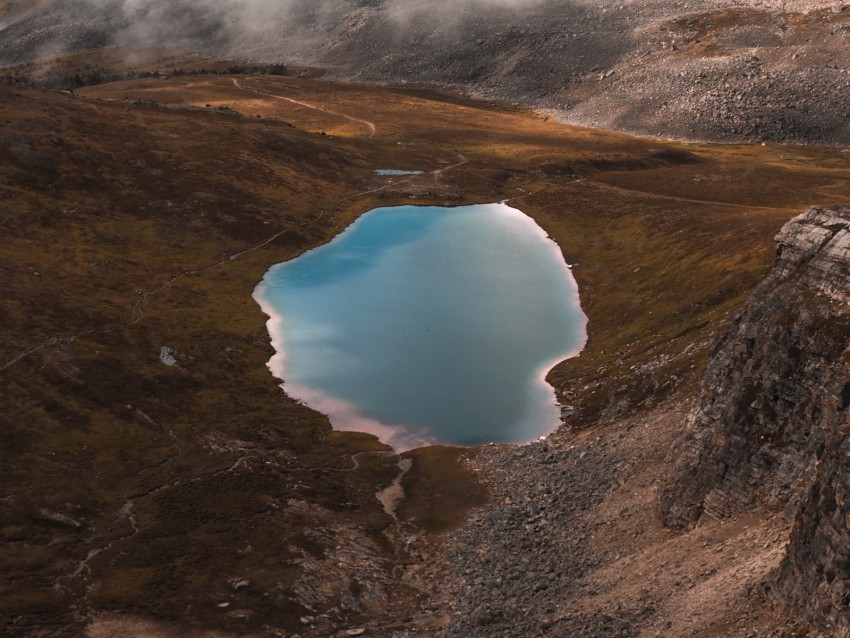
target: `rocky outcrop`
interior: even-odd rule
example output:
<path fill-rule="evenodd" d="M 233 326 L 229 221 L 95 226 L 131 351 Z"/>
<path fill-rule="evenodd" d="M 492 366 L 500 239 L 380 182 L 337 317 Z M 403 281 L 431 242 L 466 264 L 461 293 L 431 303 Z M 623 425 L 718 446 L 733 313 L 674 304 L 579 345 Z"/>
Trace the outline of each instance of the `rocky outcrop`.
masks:
<path fill-rule="evenodd" d="M 674 447 L 675 472 L 658 496 L 664 523 L 674 527 L 691 527 L 704 516 L 726 517 L 755 505 L 784 509 L 796 516 L 793 537 L 781 568 L 771 586 L 784 599 L 805 609 L 812 617 L 850 629 L 850 470 L 849 412 L 850 395 L 850 208 L 812 208 L 786 224 L 777 236 L 778 248 L 774 269 L 715 341 L 685 435 Z"/>
<path fill-rule="evenodd" d="M 838 426 L 823 438 L 814 482 L 797 514 L 786 556 L 778 572 L 769 584 L 778 596 L 833 630 L 832 635 L 842 638 L 850 637 L 850 524 L 850 443 L 847 439 L 848 429 L 847 408 L 848 398 L 845 384 L 843 396 L 836 397 L 827 413 L 827 421 Z M 844 365 L 845 378 L 850 378 L 850 370 Z"/>

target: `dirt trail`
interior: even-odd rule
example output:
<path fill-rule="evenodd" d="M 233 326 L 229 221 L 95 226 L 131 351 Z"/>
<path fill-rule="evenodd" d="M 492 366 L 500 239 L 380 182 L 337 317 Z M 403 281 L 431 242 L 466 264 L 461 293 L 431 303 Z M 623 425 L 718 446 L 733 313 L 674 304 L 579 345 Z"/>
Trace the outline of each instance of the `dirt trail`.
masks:
<path fill-rule="evenodd" d="M 235 87 L 239 89 L 249 91 L 263 96 L 285 101 L 304 107 L 340 117 L 352 122 L 364 125 L 367 129 L 368 133 L 368 137 L 373 138 L 377 131 L 377 127 L 373 122 L 336 111 L 320 106 L 283 96 L 276 95 L 263 90 L 244 86 L 237 79 L 233 77 L 232 81 Z"/>
<path fill-rule="evenodd" d="M 91 561 L 100 554 L 112 550 L 115 545 L 133 538 L 140 530 L 133 508 L 137 501 L 154 496 L 159 493 L 186 483 L 196 482 L 208 478 L 235 471 L 250 461 L 259 458 L 252 454 L 246 454 L 239 457 L 228 467 L 195 476 L 179 478 L 137 494 L 128 496 L 115 514 L 116 521 L 126 519 L 129 525 L 129 531 L 110 538 L 104 538 L 102 545 L 92 548 L 83 559 L 78 562 L 75 569 L 70 573 L 60 577 L 54 586 L 59 591 L 70 591 L 76 583 L 80 583 L 85 591 L 80 608 L 75 611 L 79 620 L 93 620 L 93 615 L 89 603 L 89 597 L 93 587 L 92 580 Z M 175 458 L 173 451 L 167 459 L 168 463 Z M 160 463 L 147 469 L 151 469 L 164 465 Z"/>

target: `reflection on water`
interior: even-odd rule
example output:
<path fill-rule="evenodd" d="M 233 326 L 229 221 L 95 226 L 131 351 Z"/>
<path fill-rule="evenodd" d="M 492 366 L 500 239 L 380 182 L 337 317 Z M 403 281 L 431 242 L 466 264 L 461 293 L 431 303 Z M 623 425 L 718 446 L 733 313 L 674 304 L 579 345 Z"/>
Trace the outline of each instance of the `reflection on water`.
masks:
<path fill-rule="evenodd" d="M 576 284 L 556 245 L 529 217 L 503 203 L 448 208 L 406 206 L 371 210 L 335 239 L 291 261 L 271 267 L 254 294 L 270 317 L 269 328 L 277 354 L 268 364 L 289 395 L 329 415 L 335 428 L 371 432 L 400 450 L 431 442 L 477 444 L 492 441 L 522 442 L 550 433 L 560 422 L 553 391 L 542 379 L 556 361 L 577 353 L 584 344 L 586 320 L 579 306 Z"/>
<path fill-rule="evenodd" d="M 373 172 L 378 175 L 385 176 L 417 175 L 424 173 L 420 170 L 387 169 L 377 169 Z"/>

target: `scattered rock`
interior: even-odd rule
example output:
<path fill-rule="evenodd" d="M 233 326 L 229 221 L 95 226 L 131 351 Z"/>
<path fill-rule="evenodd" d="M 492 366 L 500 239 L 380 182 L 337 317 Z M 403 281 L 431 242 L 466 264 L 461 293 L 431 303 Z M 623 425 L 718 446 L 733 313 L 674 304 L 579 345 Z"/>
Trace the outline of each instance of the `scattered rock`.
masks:
<path fill-rule="evenodd" d="M 286 15 L 286 30 L 292 37 L 281 36 L 281 25 L 270 16 L 255 38 L 232 39 L 215 21 L 180 24 L 182 42 L 196 53 L 221 58 L 294 57 L 329 68 L 331 74 L 361 81 L 417 82 L 459 86 L 480 97 L 499 99 L 549 109 L 571 123 L 690 139 L 850 144 L 845 96 L 850 88 L 850 22 L 831 0 L 796 0 L 792 3 L 767 0 L 696 0 L 686 3 L 646 0 L 625 3 L 525 2 L 519 21 L 516 6 L 505 2 L 477 3 L 471 12 L 468 3 L 441 3 L 439 12 L 429 3 L 407 9 L 401 22 L 394 3 L 335 0 L 332 11 L 300 11 Z M 20 63 L 51 52 L 57 41 L 71 51 L 119 43 L 129 45 L 141 33 L 157 33 L 156 28 L 126 30 L 126 16 L 117 6 L 69 9 L 55 3 L 37 16 L 38 29 L 26 20 L 6 27 L 0 35 L 0 66 Z M 15 153 L 26 166 L 50 165 L 50 155 L 34 150 L 22 135 Z M 824 19 L 818 9 L 831 12 Z"/>
<path fill-rule="evenodd" d="M 232 586 L 234 590 L 239 591 L 248 588 L 250 584 L 249 580 L 243 579 L 237 579 L 239 578 L 230 580 Z"/>
<path fill-rule="evenodd" d="M 175 350 L 167 346 L 161 346 L 160 351 L 160 361 L 167 366 L 174 366 L 176 363 L 176 359 L 174 355 L 176 354 Z"/>

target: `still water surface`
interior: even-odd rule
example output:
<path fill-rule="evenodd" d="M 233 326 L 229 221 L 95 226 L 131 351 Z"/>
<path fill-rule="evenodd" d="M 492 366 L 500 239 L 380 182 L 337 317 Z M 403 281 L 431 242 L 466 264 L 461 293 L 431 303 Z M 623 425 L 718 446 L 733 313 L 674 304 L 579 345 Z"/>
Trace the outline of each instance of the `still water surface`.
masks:
<path fill-rule="evenodd" d="M 584 346 L 586 319 L 580 308 L 576 284 L 557 246 L 531 218 L 506 204 L 484 204 L 451 208 L 404 206 L 371 210 L 327 244 L 269 269 L 254 295 L 270 318 L 268 325 L 276 353 L 268 365 L 289 395 L 328 415 L 336 429 L 372 432 L 399 450 L 429 443 L 479 444 L 491 441 L 524 442 L 552 432 L 560 421 L 553 389 L 542 379 L 553 363 L 575 354 Z"/>

